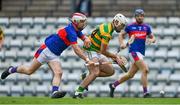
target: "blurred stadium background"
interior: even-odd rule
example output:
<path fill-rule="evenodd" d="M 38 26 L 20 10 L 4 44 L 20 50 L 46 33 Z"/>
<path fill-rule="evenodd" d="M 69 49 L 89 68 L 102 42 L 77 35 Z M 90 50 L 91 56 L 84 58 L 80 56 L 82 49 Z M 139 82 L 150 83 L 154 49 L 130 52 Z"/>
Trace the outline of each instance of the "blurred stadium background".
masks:
<path fill-rule="evenodd" d="M 145 61 L 148 63 L 150 70 L 149 77 L 149 88 L 153 97 L 160 97 L 159 90 L 165 90 L 165 97 L 180 97 L 180 25 L 180 0 L 92 0 L 92 16 L 88 18 L 88 25 L 84 30 L 85 33 L 90 33 L 93 28 L 97 25 L 104 22 L 110 22 L 115 14 L 120 12 L 121 13 L 128 17 L 129 22 L 133 22 L 133 13 L 134 9 L 139 7 L 144 9 L 146 14 L 145 21 L 146 22 L 152 25 L 152 29 L 157 39 L 158 43 L 156 44 L 147 46 Z M 67 19 L 75 9 L 74 4 L 77 0 L 1 0 L 0 25 L 3 29 L 5 34 L 5 42 L 3 48 L 0 52 L 0 75 L 8 66 L 12 65 L 29 64 L 35 52 L 46 36 L 52 33 L 55 33 L 58 28 L 66 25 L 68 21 Z M 43 65 L 37 72 L 30 76 L 13 74 L 3 81 L 0 81 L 0 96 L 49 96 L 51 89 L 51 82 L 52 74 L 47 65 Z M 78 58 L 70 48 L 65 51 L 60 58 L 64 74 L 63 73 L 62 89 L 67 91 L 69 96 L 76 86 L 81 82 L 80 75 L 82 72 L 87 71 L 83 64 L 85 63 Z M 104 97 L 108 96 L 109 92 L 108 84 L 118 78 L 123 74 L 115 64 L 116 73 L 112 77 L 104 78 L 99 78 L 92 83 L 89 87 L 89 91 L 86 95 L 91 96 Z M 142 87 L 140 81 L 140 73 L 137 73 L 133 79 L 119 86 L 116 91 L 115 95 L 119 97 L 142 97 Z M 117 33 L 114 33 L 114 37 L 110 44 L 110 50 L 113 51 L 118 48 Z M 127 57 L 127 49 L 120 52 Z"/>

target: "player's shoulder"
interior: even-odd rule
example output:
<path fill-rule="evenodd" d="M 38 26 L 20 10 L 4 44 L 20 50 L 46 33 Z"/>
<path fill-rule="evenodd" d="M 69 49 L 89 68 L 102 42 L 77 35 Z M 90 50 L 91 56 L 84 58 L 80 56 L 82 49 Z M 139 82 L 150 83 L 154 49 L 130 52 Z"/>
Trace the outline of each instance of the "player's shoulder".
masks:
<path fill-rule="evenodd" d="M 102 30 L 104 30 L 108 32 L 110 31 L 108 30 L 112 30 L 112 27 L 111 23 L 103 23 L 99 25 L 99 29 Z"/>
<path fill-rule="evenodd" d="M 67 33 L 72 34 L 76 34 L 76 30 L 71 22 L 70 24 L 69 24 L 64 28 Z"/>
<path fill-rule="evenodd" d="M 150 28 L 151 26 L 151 25 L 147 23 L 143 23 L 143 26 Z"/>
<path fill-rule="evenodd" d="M 72 23 L 69 24 L 63 28 L 73 30 L 74 28 Z"/>
<path fill-rule="evenodd" d="M 104 28 L 106 26 L 108 26 L 108 24 L 106 23 L 102 23 L 98 26 Z"/>
<path fill-rule="evenodd" d="M 126 28 L 127 27 L 131 27 L 136 25 L 136 22 L 134 22 L 127 24 Z"/>
<path fill-rule="evenodd" d="M 129 27 L 140 26 L 135 22 L 129 24 L 125 27 Z M 140 25 L 147 27 L 151 27 L 151 25 L 147 23 L 144 23 Z"/>

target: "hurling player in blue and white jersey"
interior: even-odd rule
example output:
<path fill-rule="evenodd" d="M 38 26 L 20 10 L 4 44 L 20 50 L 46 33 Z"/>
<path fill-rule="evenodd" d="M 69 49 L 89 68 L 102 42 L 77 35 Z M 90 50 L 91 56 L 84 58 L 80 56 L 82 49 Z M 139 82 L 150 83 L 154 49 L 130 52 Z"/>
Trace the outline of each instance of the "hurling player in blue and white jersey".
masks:
<path fill-rule="evenodd" d="M 53 72 L 52 87 L 52 98 L 61 98 L 65 96 L 67 92 L 63 91 L 59 91 L 61 90 L 59 87 L 61 81 L 62 73 L 63 73 L 62 70 L 60 63 L 59 57 L 64 50 L 68 47 L 71 46 L 76 54 L 77 55 L 81 58 L 87 63 L 91 65 L 93 62 L 89 60 L 89 59 L 83 52 L 77 44 L 77 39 L 79 38 L 84 41 L 84 45 L 87 47 L 89 47 L 91 43 L 89 39 L 81 32 L 86 26 L 87 22 L 87 19 L 85 15 L 80 13 L 75 13 L 72 15 L 71 22 L 71 23 L 66 26 L 65 27 L 58 30 L 58 32 L 47 37 L 44 42 L 36 52 L 32 61 L 31 65 L 29 66 L 22 65 L 18 66 L 15 67 L 11 66 L 1 74 L 1 79 L 5 79 L 8 75 L 15 73 L 18 73 L 30 75 L 36 71 L 42 64 L 47 63 L 50 68 L 51 68 Z"/>
<path fill-rule="evenodd" d="M 111 83 L 109 84 L 110 90 L 110 96 L 113 97 L 114 97 L 114 91 L 117 86 L 122 83 L 131 78 L 135 75 L 138 70 L 141 70 L 142 72 L 141 80 L 142 82 L 143 87 L 144 95 L 145 98 L 150 96 L 150 95 L 147 89 L 148 82 L 147 78 L 147 74 L 149 70 L 148 66 L 147 65 L 144 61 L 143 58 L 145 55 L 145 45 L 146 41 L 149 43 L 155 43 L 156 40 L 155 39 L 154 35 L 152 34 L 150 26 L 147 24 L 143 23 L 145 13 L 144 12 L 142 9 L 136 9 L 134 15 L 136 20 L 137 21 L 125 27 L 125 31 L 121 32 L 119 36 L 120 46 L 123 49 L 127 47 L 125 43 L 124 42 L 125 35 L 129 34 L 129 38 L 133 36 L 135 39 L 132 44 L 129 45 L 129 55 L 132 62 L 132 63 L 130 66 L 130 67 L 129 71 L 118 80 L 113 83 Z"/>

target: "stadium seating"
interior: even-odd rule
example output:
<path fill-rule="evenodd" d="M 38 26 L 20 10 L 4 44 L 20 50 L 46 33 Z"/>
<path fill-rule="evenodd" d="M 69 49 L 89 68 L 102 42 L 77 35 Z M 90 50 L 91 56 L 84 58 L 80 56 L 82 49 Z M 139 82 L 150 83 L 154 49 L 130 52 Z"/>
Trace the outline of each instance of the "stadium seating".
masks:
<path fill-rule="evenodd" d="M 10 86 L 6 85 L 2 85 L 1 84 L 0 89 L 1 94 L 0 95 L 3 96 L 10 96 L 11 92 L 10 90 Z"/>
<path fill-rule="evenodd" d="M 161 17 L 154 21 L 157 21 L 159 25 L 160 24 L 164 24 L 164 22 L 171 22 L 176 24 L 180 22 L 174 22 L 163 17 L 167 17 L 171 16 L 176 17 L 180 16 L 179 9 L 179 4 L 180 2 L 177 0 L 145 0 L 147 1 L 141 0 L 104 0 L 103 2 L 100 0 L 94 0 L 96 1 L 92 1 L 92 16 L 95 17 L 109 17 L 113 15 L 116 13 L 120 12 L 130 17 L 132 14 L 135 8 L 142 7 L 145 9 L 147 17 L 148 16 L 156 16 Z M 62 17 L 69 16 L 69 13 L 73 12 L 72 8 L 72 3 L 76 3 L 76 1 L 72 2 L 71 0 L 52 0 L 44 2 L 44 0 L 18 0 L 14 1 L 10 0 L 2 0 L 2 9 L 0 13 L 0 16 L 19 17 L 35 17 L 33 16 L 40 17 L 46 17 L 50 16 L 57 17 L 61 16 Z M 127 8 L 127 7 L 131 7 L 132 8 Z M 173 20 L 177 18 L 172 19 Z"/>
<path fill-rule="evenodd" d="M 157 17 L 149 17 L 144 20 L 153 26 L 152 28 L 158 42 L 156 44 L 148 45 L 147 46 L 145 61 L 147 62 L 150 69 L 150 72 L 148 77 L 149 81 L 149 88 L 152 93 L 152 97 L 158 97 L 162 96 L 158 93 L 163 89 L 166 93 L 163 97 L 180 97 L 180 87 L 179 83 L 180 79 L 179 75 L 180 71 L 180 32 L 180 24 L 176 21 L 180 21 L 180 17 Z M 57 29 L 67 24 L 68 20 L 67 18 L 53 17 L 27 17 L 19 18 L 21 17 L 12 18 L 4 17 L 0 19 L 0 24 L 4 31 L 6 37 L 4 47 L 0 52 L 0 73 L 11 65 L 18 66 L 16 65 L 25 64 L 29 65 L 32 59 L 35 52 L 48 34 L 56 33 Z M 14 74 L 10 76 L 5 80 L 0 82 L 0 95 L 7 96 L 49 96 L 51 91 L 51 85 L 52 73 L 48 66 L 44 65 L 34 74 L 30 76 Z M 77 85 L 79 85 L 81 81 L 80 78 L 80 74 L 88 69 L 84 65 L 84 63 L 81 59 L 77 57 L 71 48 L 68 48 L 62 55 L 60 58 L 63 71 L 63 76 L 61 85 L 63 90 L 68 91 L 68 96 L 72 95 L 72 93 Z M 108 96 L 109 92 L 108 84 L 119 78 L 123 73 L 117 65 L 114 65 L 116 72 L 113 76 L 106 78 L 99 78 L 92 83 L 89 87 L 89 92 L 86 92 L 87 96 Z M 115 92 L 115 97 L 142 97 L 142 88 L 140 82 L 141 78 L 141 74 L 140 72 L 135 75 L 133 79 L 128 81 L 125 83 L 118 86 Z M 84 32 L 89 33 L 93 30 L 94 26 L 103 22 L 109 22 L 112 17 L 105 18 L 103 17 L 99 17 L 97 18 L 89 18 L 88 21 L 90 22 Z M 110 44 L 109 50 L 112 52 L 116 52 L 118 46 L 117 33 L 113 33 L 114 36 Z M 125 50 L 121 50 L 121 54 L 128 57 L 128 51 L 126 48 Z M 127 18 L 131 21 L 133 21 L 133 18 L 129 17 Z M 99 0 L 95 1 L 98 2 Z"/>

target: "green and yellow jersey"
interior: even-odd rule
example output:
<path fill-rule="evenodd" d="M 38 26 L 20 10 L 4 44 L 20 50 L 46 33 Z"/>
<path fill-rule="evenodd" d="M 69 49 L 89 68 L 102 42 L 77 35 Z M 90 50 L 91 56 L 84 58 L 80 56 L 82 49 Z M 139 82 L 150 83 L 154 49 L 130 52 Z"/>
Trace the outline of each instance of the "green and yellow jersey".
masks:
<path fill-rule="evenodd" d="M 91 46 L 88 48 L 82 47 L 86 50 L 91 51 L 96 51 L 96 52 L 100 51 L 101 43 L 109 45 L 108 44 L 109 42 L 112 38 L 112 34 L 114 30 L 112 24 L 110 23 L 106 24 L 102 24 L 97 27 L 94 29 L 89 37 L 91 41 Z"/>

